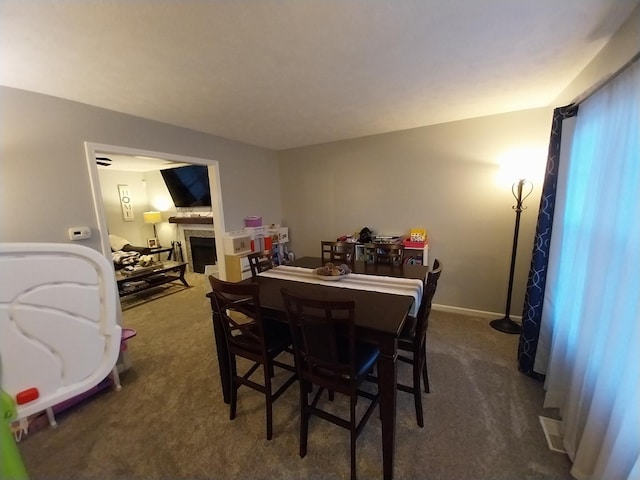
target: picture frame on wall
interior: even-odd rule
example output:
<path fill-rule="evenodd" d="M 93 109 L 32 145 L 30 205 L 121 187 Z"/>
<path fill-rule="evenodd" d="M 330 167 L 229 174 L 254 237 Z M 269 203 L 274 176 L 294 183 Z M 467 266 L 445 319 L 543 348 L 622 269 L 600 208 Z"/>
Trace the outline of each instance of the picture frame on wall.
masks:
<path fill-rule="evenodd" d="M 118 189 L 120 202 L 122 211 L 123 221 L 128 222 L 134 221 L 134 216 L 132 200 L 130 191 L 128 185 L 124 184 L 118 184 L 117 187 Z"/>
<path fill-rule="evenodd" d="M 156 238 L 150 238 L 147 240 L 147 244 L 149 248 L 156 248 L 158 247 L 157 240 Z"/>

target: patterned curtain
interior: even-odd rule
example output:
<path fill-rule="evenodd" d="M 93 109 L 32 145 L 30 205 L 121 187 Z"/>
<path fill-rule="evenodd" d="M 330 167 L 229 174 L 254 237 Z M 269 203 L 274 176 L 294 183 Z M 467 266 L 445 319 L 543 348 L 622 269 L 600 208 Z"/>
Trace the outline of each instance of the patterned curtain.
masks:
<path fill-rule="evenodd" d="M 520 371 L 534 378 L 542 380 L 545 376 L 533 371 L 539 335 L 546 281 L 549 251 L 555 205 L 562 129 L 562 123 L 566 119 L 577 115 L 578 105 L 568 105 L 554 110 L 545 177 L 541 197 L 535 237 L 522 318 L 522 327 L 518 350 L 518 367 Z"/>

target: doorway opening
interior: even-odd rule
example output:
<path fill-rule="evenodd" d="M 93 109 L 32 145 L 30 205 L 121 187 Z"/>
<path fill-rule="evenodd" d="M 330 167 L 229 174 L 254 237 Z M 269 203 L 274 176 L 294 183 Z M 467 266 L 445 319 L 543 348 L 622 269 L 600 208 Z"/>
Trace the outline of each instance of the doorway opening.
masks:
<path fill-rule="evenodd" d="M 109 240 L 109 228 L 105 206 L 105 198 L 102 191 L 98 163 L 105 171 L 117 165 L 111 160 L 116 157 L 119 165 L 128 165 L 127 169 L 131 172 L 142 169 L 160 170 L 181 165 L 203 165 L 207 167 L 211 194 L 211 214 L 214 226 L 208 226 L 212 239 L 213 258 L 217 260 L 217 269 L 223 276 L 225 270 L 224 255 L 218 255 L 214 253 L 223 251 L 223 237 L 225 230 L 223 209 L 220 184 L 220 173 L 218 161 L 213 160 L 117 146 L 85 142 L 85 148 L 89 170 L 95 211 L 98 222 L 102 252 L 111 262 L 111 248 Z"/>

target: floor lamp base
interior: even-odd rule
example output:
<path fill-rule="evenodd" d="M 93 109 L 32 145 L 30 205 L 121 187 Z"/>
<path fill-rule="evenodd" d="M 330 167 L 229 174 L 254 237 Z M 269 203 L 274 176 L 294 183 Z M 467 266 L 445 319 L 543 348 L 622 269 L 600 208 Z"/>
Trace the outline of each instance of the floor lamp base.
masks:
<path fill-rule="evenodd" d="M 519 334 L 521 331 L 521 326 L 507 317 L 491 321 L 490 324 L 493 328 L 504 333 L 513 334 Z"/>

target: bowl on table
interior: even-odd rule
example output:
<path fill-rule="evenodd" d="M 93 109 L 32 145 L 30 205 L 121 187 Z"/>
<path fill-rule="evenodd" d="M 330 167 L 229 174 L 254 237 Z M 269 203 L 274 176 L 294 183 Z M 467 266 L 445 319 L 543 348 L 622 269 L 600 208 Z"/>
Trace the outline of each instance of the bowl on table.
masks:
<path fill-rule="evenodd" d="M 327 263 L 324 267 L 320 267 L 313 270 L 313 275 L 320 279 L 327 281 L 338 281 L 342 279 L 348 275 L 351 271 L 349 267 L 345 264 L 337 266 L 331 263 Z"/>

